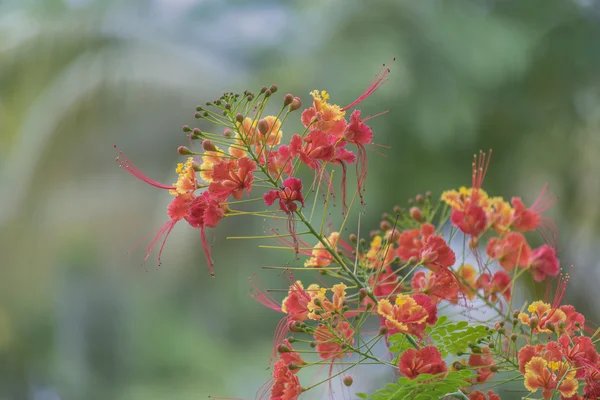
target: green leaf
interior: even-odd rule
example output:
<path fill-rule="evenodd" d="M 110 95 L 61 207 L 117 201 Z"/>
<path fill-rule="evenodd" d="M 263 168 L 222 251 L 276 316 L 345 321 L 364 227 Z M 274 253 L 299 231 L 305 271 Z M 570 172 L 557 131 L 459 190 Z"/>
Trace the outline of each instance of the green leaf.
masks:
<path fill-rule="evenodd" d="M 386 388 L 379 390 L 371 395 L 370 400 L 399 400 L 408 398 L 418 400 L 436 399 L 444 397 L 445 395 L 456 391 L 461 387 L 469 385 L 466 381 L 472 377 L 473 372 L 469 370 L 463 370 L 450 372 L 444 377 L 436 376 L 428 374 L 423 374 L 411 380 L 411 379 L 404 377 L 399 378 L 397 383 L 386 385 Z"/>

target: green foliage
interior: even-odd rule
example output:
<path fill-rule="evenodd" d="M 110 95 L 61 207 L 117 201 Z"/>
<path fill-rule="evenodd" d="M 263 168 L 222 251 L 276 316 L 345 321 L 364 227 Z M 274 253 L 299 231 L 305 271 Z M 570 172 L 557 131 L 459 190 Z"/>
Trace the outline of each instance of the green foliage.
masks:
<path fill-rule="evenodd" d="M 467 348 L 470 343 L 474 343 L 490 334 L 485 326 L 469 326 L 468 322 L 464 321 L 456 322 L 450 322 L 446 316 L 441 316 L 435 325 L 426 328 L 425 332 L 426 336 L 431 339 L 432 344 L 438 348 L 444 358 L 449 354 L 455 355 L 460 352 L 466 352 Z M 396 334 L 389 337 L 390 347 L 390 352 L 395 353 L 400 353 L 412 347 L 408 341 L 403 334 Z"/>
<path fill-rule="evenodd" d="M 445 357 L 449 354 L 455 355 L 460 352 L 465 352 L 468 348 L 470 343 L 475 343 L 480 339 L 489 336 L 488 328 L 482 325 L 470 326 L 467 321 L 462 321 L 453 323 L 447 322 L 447 317 L 441 316 L 435 325 L 426 329 L 426 332 L 430 337 L 433 343 L 439 350 L 442 356 Z"/>
<path fill-rule="evenodd" d="M 436 399 L 442 398 L 450 393 L 455 392 L 461 387 L 469 384 L 465 381 L 472 377 L 472 371 L 468 370 L 462 370 L 460 371 L 454 371 L 450 372 L 442 379 L 438 376 L 427 374 L 422 374 L 412 380 L 408 378 L 404 377 L 399 378 L 397 383 L 387 385 L 386 388 L 378 390 L 370 396 L 363 393 L 356 394 L 362 399 L 381 400 L 397 400 L 410 398 L 415 400 Z"/>

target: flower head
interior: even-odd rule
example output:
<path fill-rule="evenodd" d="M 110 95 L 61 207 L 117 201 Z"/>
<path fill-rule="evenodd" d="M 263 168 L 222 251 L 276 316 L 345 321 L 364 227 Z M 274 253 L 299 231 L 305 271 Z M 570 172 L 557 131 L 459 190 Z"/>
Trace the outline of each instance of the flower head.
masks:
<path fill-rule="evenodd" d="M 557 276 L 560 270 L 559 265 L 559 261 L 553 248 L 546 244 L 532 251 L 529 261 L 529 268 L 534 279 L 539 282 L 544 280 L 548 276 Z"/>
<path fill-rule="evenodd" d="M 298 204 L 304 207 L 304 199 L 302 193 L 302 181 L 297 178 L 290 177 L 285 180 L 282 188 L 278 190 L 273 190 L 265 194 L 264 197 L 265 203 L 270 206 L 275 200 L 279 200 L 279 205 L 281 210 L 289 214 L 295 212 L 298 208 Z"/>
<path fill-rule="evenodd" d="M 213 166 L 212 181 L 209 186 L 209 191 L 215 196 L 224 200 L 231 195 L 237 200 L 241 199 L 245 190 L 248 195 L 251 190 L 254 177 L 253 173 L 256 168 L 256 163 L 247 157 L 244 157 L 239 159 L 223 160 L 217 163 Z"/>
<path fill-rule="evenodd" d="M 525 365 L 525 379 L 524 384 L 527 389 L 532 392 L 537 392 L 538 389 L 542 389 L 542 395 L 546 400 L 552 397 L 554 390 L 557 390 L 564 397 L 568 397 L 572 396 L 577 392 L 578 386 L 578 382 L 575 377 L 576 371 L 570 367 L 568 363 L 559 361 L 548 362 L 543 357 L 535 356 Z"/>
<path fill-rule="evenodd" d="M 490 239 L 487 246 L 486 251 L 489 257 L 493 259 L 496 259 L 501 266 L 508 271 L 510 271 L 518 265 L 523 267 L 527 266 L 531 256 L 531 250 L 524 236 L 517 232 L 511 232 L 500 238 L 495 237 Z"/>
<path fill-rule="evenodd" d="M 408 333 L 411 329 L 411 325 L 418 325 L 426 322 L 429 317 L 429 313 L 427 312 L 426 308 L 418 304 L 416 300 L 411 296 L 400 294 L 397 297 L 393 306 L 388 299 L 381 299 L 378 304 L 377 313 L 384 319 L 385 323 L 391 334 L 399 332 L 404 333 Z"/>
<path fill-rule="evenodd" d="M 413 379 L 422 374 L 430 374 L 434 375 L 446 373 L 448 369 L 446 364 L 442 358 L 438 349 L 434 346 L 426 346 L 418 350 L 412 349 L 405 350 L 400 357 L 398 366 L 401 374 L 409 379 Z"/>

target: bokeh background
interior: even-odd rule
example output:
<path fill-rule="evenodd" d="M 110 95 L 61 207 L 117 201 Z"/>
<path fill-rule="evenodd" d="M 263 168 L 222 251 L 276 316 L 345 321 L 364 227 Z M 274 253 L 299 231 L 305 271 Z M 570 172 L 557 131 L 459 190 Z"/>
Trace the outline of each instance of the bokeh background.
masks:
<path fill-rule="evenodd" d="M 171 183 L 178 158 L 175 148 L 186 141 L 180 125 L 198 126 L 192 117 L 195 106 L 231 90 L 240 91 L 274 83 L 309 102 L 308 91 L 327 88 L 336 102 L 345 105 L 361 93 L 382 63 L 397 57 L 386 85 L 361 106 L 365 115 L 391 111 L 371 121 L 378 143 L 388 146 L 385 158 L 371 152 L 366 207 L 362 222 L 365 229 L 376 229 L 381 213 L 426 189 L 435 192 L 469 183 L 471 155 L 480 149 L 495 149 L 485 186 L 489 192 L 509 197 L 518 193 L 530 204 L 546 182 L 559 201 L 550 213 L 559 224 L 562 266 L 574 265 L 567 299 L 598 322 L 600 177 L 600 1 L 591 0 L 457 0 L 453 1 L 343 0 L 263 1 L 207 0 L 2 0 L 0 10 L 0 398 L 45 400 L 96 399 L 199 399 L 211 395 L 250 398 L 269 375 L 267 368 L 272 333 L 279 316 L 249 299 L 248 277 L 257 271 L 268 286 L 283 287 L 279 279 L 260 270 L 261 265 L 289 262 L 290 255 L 258 248 L 257 242 L 224 240 L 264 229 L 260 219 L 226 221 L 211 234 L 218 278 L 209 278 L 197 233 L 182 224 L 171 234 L 160 269 L 140 267 L 144 245 L 126 253 L 133 244 L 164 222 L 169 195 L 134 179 L 115 164 L 115 142 L 148 176 Z"/>

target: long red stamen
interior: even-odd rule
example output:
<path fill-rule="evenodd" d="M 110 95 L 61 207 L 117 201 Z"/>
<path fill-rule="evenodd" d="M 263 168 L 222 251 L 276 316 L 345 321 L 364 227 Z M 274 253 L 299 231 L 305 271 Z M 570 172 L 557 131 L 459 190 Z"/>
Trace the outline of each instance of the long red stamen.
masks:
<path fill-rule="evenodd" d="M 155 187 L 163 189 L 173 190 L 176 188 L 171 185 L 165 185 L 153 180 L 146 175 L 133 165 L 127 157 L 114 145 L 114 148 L 118 150 L 119 156 L 116 160 L 120 165 L 124 169 L 131 174 L 137 178 Z"/>
<path fill-rule="evenodd" d="M 378 73 L 364 92 L 354 101 L 345 107 L 341 108 L 341 112 L 347 110 L 353 107 L 364 100 L 372 94 L 384 84 L 387 80 L 386 76 L 390 71 L 389 66 L 388 68 L 384 63 Z M 395 61 L 395 57 L 392 61 L 393 62 Z"/>

